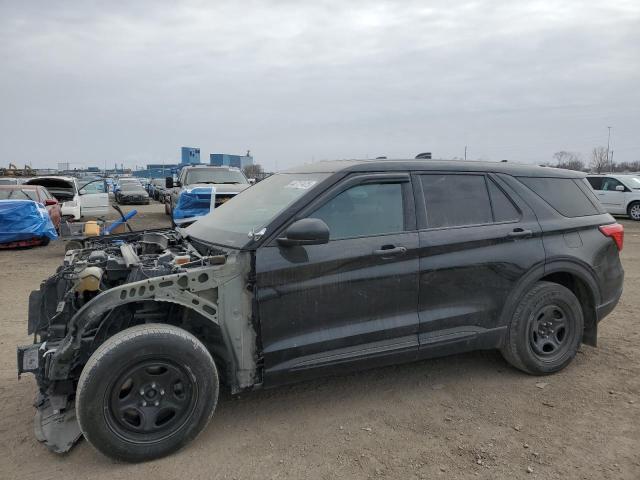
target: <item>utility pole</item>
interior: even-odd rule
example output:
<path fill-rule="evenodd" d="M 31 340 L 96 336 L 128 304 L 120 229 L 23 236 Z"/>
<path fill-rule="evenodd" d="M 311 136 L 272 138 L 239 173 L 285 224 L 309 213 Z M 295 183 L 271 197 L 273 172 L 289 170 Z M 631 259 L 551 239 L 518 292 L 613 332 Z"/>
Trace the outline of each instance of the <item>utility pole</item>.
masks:
<path fill-rule="evenodd" d="M 613 174 L 613 166 L 610 159 L 609 155 L 611 130 L 612 126 L 608 126 L 608 132 L 607 151 L 607 161 L 609 165 L 610 170 Z"/>
<path fill-rule="evenodd" d="M 613 172 L 613 160 L 614 150 L 611 150 L 611 160 L 612 174 Z"/>
<path fill-rule="evenodd" d="M 465 144 L 464 153 L 464 159 L 466 162 L 467 158 L 467 147 Z"/>

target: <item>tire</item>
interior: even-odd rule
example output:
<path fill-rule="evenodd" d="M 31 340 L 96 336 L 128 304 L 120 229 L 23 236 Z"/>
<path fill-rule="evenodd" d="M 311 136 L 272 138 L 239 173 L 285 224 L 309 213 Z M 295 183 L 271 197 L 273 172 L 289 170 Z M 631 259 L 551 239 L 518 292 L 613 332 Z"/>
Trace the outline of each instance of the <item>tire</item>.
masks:
<path fill-rule="evenodd" d="M 522 298 L 515 311 L 507 333 L 504 345 L 501 350 L 504 357 L 511 365 L 527 373 L 534 375 L 546 375 L 560 371 L 572 361 L 576 354 L 582 339 L 584 322 L 581 304 L 574 294 L 564 286 L 549 282 L 537 282 Z"/>
<path fill-rule="evenodd" d="M 81 430 L 87 440 L 96 450 L 113 459 L 132 462 L 149 460 L 170 454 L 194 439 L 208 424 L 216 407 L 219 391 L 219 375 L 213 359 L 202 343 L 191 334 L 177 327 L 163 324 L 145 324 L 123 330 L 107 340 L 91 355 L 80 376 L 76 394 L 76 412 Z"/>
<path fill-rule="evenodd" d="M 628 216 L 633 220 L 636 221 L 640 221 L 640 202 L 636 201 L 630 204 L 627 209 Z"/>

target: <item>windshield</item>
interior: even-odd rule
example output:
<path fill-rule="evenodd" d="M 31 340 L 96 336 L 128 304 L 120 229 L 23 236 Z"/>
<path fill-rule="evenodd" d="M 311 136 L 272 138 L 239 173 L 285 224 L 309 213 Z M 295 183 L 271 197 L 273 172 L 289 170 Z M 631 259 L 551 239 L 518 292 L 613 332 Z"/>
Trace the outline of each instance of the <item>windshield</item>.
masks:
<path fill-rule="evenodd" d="M 18 199 L 25 200 L 23 199 L 29 200 L 38 201 L 36 192 L 34 191 L 14 189 L 0 189 L 0 200 L 13 200 Z"/>
<path fill-rule="evenodd" d="M 250 240 L 249 233 L 259 231 L 286 208 L 331 174 L 299 174 L 294 173 L 273 175 L 240 193 L 201 218 L 185 230 L 188 235 L 208 242 L 237 247 L 243 246 Z"/>
<path fill-rule="evenodd" d="M 236 170 L 216 169 L 194 169 L 187 172 L 185 184 L 211 183 L 218 184 L 246 184 L 248 182 L 242 173 Z"/>
<path fill-rule="evenodd" d="M 105 185 L 104 181 L 100 180 L 93 181 L 89 180 L 86 182 L 81 182 L 82 188 L 85 194 L 106 193 Z M 92 182 L 88 184 L 87 182 Z M 85 186 L 84 183 L 87 183 Z"/>
<path fill-rule="evenodd" d="M 122 191 L 131 192 L 144 192 L 146 193 L 145 189 L 138 183 L 126 183 L 121 185 L 121 189 Z"/>
<path fill-rule="evenodd" d="M 629 186 L 634 189 L 640 189 L 640 177 L 632 176 L 633 177 L 628 177 L 626 178 L 628 185 Z"/>

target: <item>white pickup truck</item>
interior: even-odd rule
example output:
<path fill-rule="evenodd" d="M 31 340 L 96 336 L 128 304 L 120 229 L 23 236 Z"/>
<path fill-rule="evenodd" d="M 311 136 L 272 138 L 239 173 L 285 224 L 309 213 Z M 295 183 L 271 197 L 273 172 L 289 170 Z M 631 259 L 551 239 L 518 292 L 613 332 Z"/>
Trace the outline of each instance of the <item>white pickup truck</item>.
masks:
<path fill-rule="evenodd" d="M 233 167 L 221 166 L 197 165 L 199 166 L 188 166 L 181 169 L 178 175 L 178 179 L 174 181 L 173 177 L 166 177 L 166 189 L 167 194 L 165 202 L 165 210 L 167 214 L 171 215 L 182 189 L 208 186 L 215 185 L 215 207 L 220 205 L 250 186 L 253 183 L 245 177 L 241 170 Z"/>

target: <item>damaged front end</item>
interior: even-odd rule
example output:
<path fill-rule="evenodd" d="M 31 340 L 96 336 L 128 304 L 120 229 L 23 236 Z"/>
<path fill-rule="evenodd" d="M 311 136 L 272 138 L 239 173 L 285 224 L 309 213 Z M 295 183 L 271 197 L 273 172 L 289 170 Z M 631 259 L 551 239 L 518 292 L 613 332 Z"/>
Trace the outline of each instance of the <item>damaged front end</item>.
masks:
<path fill-rule="evenodd" d="M 35 425 L 36 437 L 54 451 L 60 453 L 68 451 L 81 436 L 74 408 L 75 392 L 82 369 L 93 352 L 109 337 L 122 330 L 144 323 L 167 323 L 189 330 L 205 345 L 220 365 L 225 380 L 233 393 L 259 384 L 257 364 L 256 328 L 252 312 L 252 253 L 193 244 L 174 229 L 151 231 L 95 238 L 85 243 L 85 248 L 68 252 L 56 273 L 42 283 L 39 290 L 31 292 L 29 300 L 28 333 L 34 335 L 33 345 L 17 347 L 18 373 L 34 373 L 38 386 Z"/>

